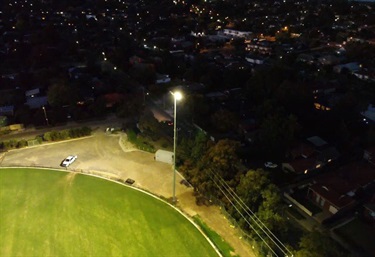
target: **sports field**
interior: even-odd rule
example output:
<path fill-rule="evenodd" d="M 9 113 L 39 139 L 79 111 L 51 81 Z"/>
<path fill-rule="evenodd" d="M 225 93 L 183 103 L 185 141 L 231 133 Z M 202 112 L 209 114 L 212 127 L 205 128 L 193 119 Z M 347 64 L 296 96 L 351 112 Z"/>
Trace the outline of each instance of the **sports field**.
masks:
<path fill-rule="evenodd" d="M 183 216 L 165 203 L 143 193 L 112 182 L 79 174 L 49 170 L 29 169 L 0 169 L 0 256 L 130 256 L 189 256 L 196 257 L 217 256 L 216 252 L 196 228 Z"/>

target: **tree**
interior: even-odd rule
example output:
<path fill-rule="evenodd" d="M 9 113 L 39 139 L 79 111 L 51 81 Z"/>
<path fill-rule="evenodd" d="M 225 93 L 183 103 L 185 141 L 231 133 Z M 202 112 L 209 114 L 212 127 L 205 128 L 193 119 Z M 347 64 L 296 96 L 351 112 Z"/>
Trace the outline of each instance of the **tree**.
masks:
<path fill-rule="evenodd" d="M 212 125 L 219 131 L 222 132 L 229 132 L 235 130 L 238 126 L 239 120 L 236 114 L 225 109 L 220 109 L 213 114 L 211 118 Z"/>
<path fill-rule="evenodd" d="M 266 174 L 261 168 L 257 170 L 250 170 L 244 175 L 240 175 L 240 181 L 236 188 L 236 191 L 238 195 L 247 206 L 255 212 L 259 207 L 261 203 L 262 198 L 261 197 L 261 192 L 270 184 L 270 180 L 268 178 Z"/>
<path fill-rule="evenodd" d="M 208 146 L 208 140 L 206 134 L 200 131 L 199 130 L 194 139 L 194 140 L 184 137 L 179 144 L 179 146 L 177 149 L 178 153 L 177 154 L 177 158 L 188 165 L 188 163 L 193 163 L 197 164 L 200 161 L 207 150 Z"/>
<path fill-rule="evenodd" d="M 218 141 L 213 147 L 209 148 L 204 158 L 205 163 L 204 164 L 205 167 L 210 167 L 215 173 L 219 175 L 226 180 L 230 180 L 234 178 L 238 171 L 237 165 L 236 165 L 239 161 L 237 154 L 237 150 L 239 146 L 239 143 L 235 141 L 227 139 Z"/>
<path fill-rule="evenodd" d="M 270 184 L 261 192 L 262 202 L 257 213 L 258 218 L 266 225 L 269 230 L 275 231 L 286 230 L 285 220 L 282 216 L 282 212 L 283 208 L 282 200 L 278 189 L 274 184 Z"/>
<path fill-rule="evenodd" d="M 283 159 L 286 151 L 290 146 L 294 137 L 295 132 L 297 128 L 297 120 L 295 116 L 291 115 L 284 117 L 280 114 L 276 113 L 269 116 L 262 122 L 257 140 L 260 146 L 262 146 L 264 154 L 269 158 L 276 160 Z"/>
<path fill-rule="evenodd" d="M 311 110 L 313 106 L 313 96 L 310 89 L 304 84 L 294 83 L 288 80 L 284 80 L 281 84 L 277 89 L 275 93 L 275 97 L 280 104 L 288 111 L 292 113 L 304 114 L 307 111 Z"/>
<path fill-rule="evenodd" d="M 117 108 L 116 113 L 118 117 L 136 117 L 140 116 L 140 114 L 143 108 L 143 100 L 138 95 L 138 98 L 135 94 L 135 96 L 127 98 L 119 103 Z"/>
<path fill-rule="evenodd" d="M 330 237 L 317 231 L 313 231 L 304 235 L 301 239 L 299 245 L 300 249 L 296 253 L 295 257 L 324 257 L 328 256 L 337 257 L 343 257 L 348 255 L 341 249 L 338 246 Z"/>
<path fill-rule="evenodd" d="M 147 109 L 146 109 L 142 116 L 140 117 L 138 125 L 140 130 L 142 131 L 146 131 L 153 132 L 158 131 L 159 128 L 159 124 L 158 120 L 154 117 L 154 115 L 151 110 Z"/>
<path fill-rule="evenodd" d="M 3 127 L 7 125 L 7 117 L 5 116 L 0 116 L 0 127 Z"/>
<path fill-rule="evenodd" d="M 59 81 L 54 84 L 48 88 L 47 95 L 49 104 L 54 107 L 60 107 L 64 105 L 70 105 L 76 103 L 78 99 L 78 94 L 77 90 L 70 87 L 62 81 Z"/>
<path fill-rule="evenodd" d="M 207 135 L 200 131 L 196 135 L 193 146 L 191 149 L 191 155 L 192 159 L 194 162 L 198 162 L 202 157 L 206 151 L 209 146 L 208 144 L 208 140 Z"/>
<path fill-rule="evenodd" d="M 21 123 L 27 125 L 33 123 L 32 115 L 33 115 L 31 110 L 30 109 L 28 105 L 22 105 L 16 109 L 15 114 L 15 121 L 19 123 Z"/>

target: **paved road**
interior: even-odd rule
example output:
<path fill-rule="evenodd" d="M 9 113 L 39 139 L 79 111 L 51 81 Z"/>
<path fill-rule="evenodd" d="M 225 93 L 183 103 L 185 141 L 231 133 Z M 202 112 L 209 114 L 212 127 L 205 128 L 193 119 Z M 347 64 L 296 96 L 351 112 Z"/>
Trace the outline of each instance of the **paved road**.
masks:
<path fill-rule="evenodd" d="M 67 170 L 73 170 L 99 174 L 103 176 L 117 177 L 123 179 L 131 178 L 135 181 L 134 186 L 144 189 L 164 198 L 172 198 L 172 190 L 173 172 L 170 165 L 164 163 L 156 162 L 153 154 L 140 151 L 135 151 L 126 143 L 121 143 L 123 134 L 106 134 L 102 128 L 94 131 L 93 136 L 81 139 L 49 144 L 30 148 L 8 151 L 0 160 L 0 166 L 35 166 L 57 168 L 61 168 L 59 165 L 64 158 L 69 155 L 78 155 L 77 159 Z M 178 175 L 176 181 L 176 194 L 178 201 L 178 206 L 186 213 L 191 216 L 198 214 L 202 219 L 206 223 L 235 248 L 235 253 L 241 256 L 255 256 L 252 252 L 248 244 L 239 238 L 238 231 L 232 228 L 230 223 L 226 220 L 217 207 L 196 206 L 193 194 L 193 190 L 179 183 L 182 178 Z"/>

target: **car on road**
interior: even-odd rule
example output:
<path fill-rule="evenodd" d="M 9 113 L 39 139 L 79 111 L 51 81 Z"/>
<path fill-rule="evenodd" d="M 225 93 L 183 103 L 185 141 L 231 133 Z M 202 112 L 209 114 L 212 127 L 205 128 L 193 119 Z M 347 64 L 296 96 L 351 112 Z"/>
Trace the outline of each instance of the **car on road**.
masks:
<path fill-rule="evenodd" d="M 73 163 L 77 158 L 77 156 L 72 155 L 67 157 L 61 162 L 61 166 L 63 167 L 67 167 Z"/>
<path fill-rule="evenodd" d="M 264 166 L 267 168 L 276 168 L 279 166 L 277 164 L 270 162 L 266 162 L 265 164 L 264 162 Z"/>

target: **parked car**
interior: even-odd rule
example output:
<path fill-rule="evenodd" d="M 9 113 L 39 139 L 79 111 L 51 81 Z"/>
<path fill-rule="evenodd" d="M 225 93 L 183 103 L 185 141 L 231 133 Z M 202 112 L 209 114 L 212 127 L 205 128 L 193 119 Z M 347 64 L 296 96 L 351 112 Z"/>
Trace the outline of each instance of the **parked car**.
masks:
<path fill-rule="evenodd" d="M 67 157 L 62 161 L 61 166 L 63 167 L 67 167 L 73 163 L 77 158 L 77 156 L 69 156 Z"/>
<path fill-rule="evenodd" d="M 277 164 L 270 162 L 266 162 L 265 164 L 264 162 L 264 166 L 267 168 L 276 168 L 279 166 Z"/>

